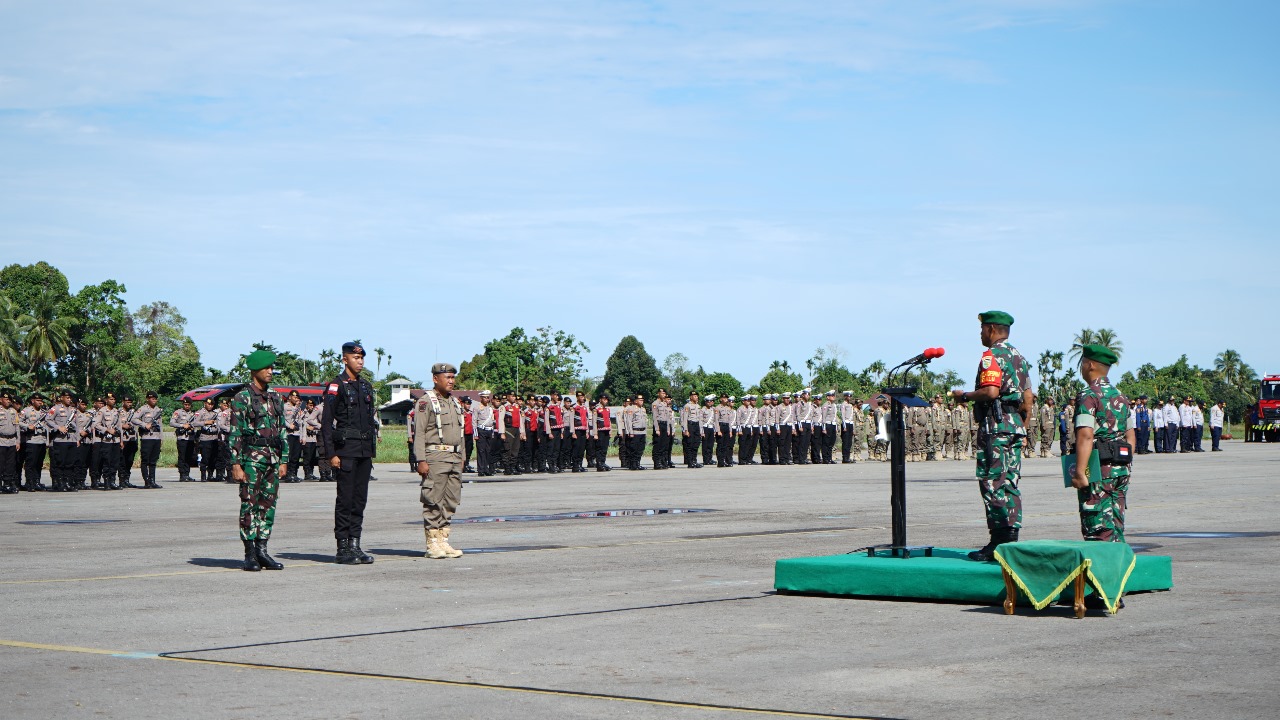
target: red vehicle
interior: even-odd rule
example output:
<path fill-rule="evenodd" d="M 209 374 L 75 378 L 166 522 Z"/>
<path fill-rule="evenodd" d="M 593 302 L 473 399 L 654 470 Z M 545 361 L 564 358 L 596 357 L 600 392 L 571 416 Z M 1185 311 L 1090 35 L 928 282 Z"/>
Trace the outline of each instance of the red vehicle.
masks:
<path fill-rule="evenodd" d="M 1254 439 L 1263 440 L 1267 442 L 1275 442 L 1280 441 L 1280 375 L 1269 375 L 1263 377 L 1260 384 L 1258 395 L 1258 402 L 1255 407 L 1257 415 L 1257 420 L 1253 428 L 1255 435 Z"/>
<path fill-rule="evenodd" d="M 203 386 L 189 391 L 180 396 L 180 400 L 190 400 L 196 405 L 207 399 L 213 399 L 216 404 L 222 397 L 231 398 L 248 383 L 228 383 Z M 271 385 L 270 389 L 275 392 L 286 396 L 292 391 L 297 391 L 304 402 L 309 397 L 315 398 L 318 405 L 325 389 L 325 384 L 315 384 L 317 385 L 296 386 Z"/>

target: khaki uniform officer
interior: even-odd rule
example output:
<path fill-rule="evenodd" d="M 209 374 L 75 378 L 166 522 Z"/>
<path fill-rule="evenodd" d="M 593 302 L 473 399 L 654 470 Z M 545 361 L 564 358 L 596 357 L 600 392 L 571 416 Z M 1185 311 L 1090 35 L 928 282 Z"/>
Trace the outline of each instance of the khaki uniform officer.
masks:
<path fill-rule="evenodd" d="M 426 544 L 426 557 L 436 559 L 461 557 L 463 553 L 449 545 L 450 523 L 460 501 L 463 460 L 463 422 L 461 405 L 452 395 L 457 370 L 452 364 L 438 363 L 432 366 L 433 387 L 420 398 L 415 407 L 414 430 L 414 454 L 418 459 L 417 471 L 421 477 L 421 496 Z"/>

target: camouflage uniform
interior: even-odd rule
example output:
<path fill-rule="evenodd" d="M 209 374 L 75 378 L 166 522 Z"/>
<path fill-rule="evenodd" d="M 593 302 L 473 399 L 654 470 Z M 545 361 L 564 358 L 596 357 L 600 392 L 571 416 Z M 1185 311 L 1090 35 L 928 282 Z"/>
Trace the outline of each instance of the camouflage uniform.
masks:
<path fill-rule="evenodd" d="M 989 530 L 1000 528 L 1020 529 L 1022 522 L 1022 503 L 1018 487 L 1025 436 L 1024 424 L 1020 411 L 1023 393 L 1030 389 L 1029 364 L 1021 353 L 1005 340 L 992 345 L 981 358 L 974 389 L 990 386 L 998 387 L 999 395 L 995 401 L 975 401 L 974 416 L 978 423 L 977 443 L 977 475 Z"/>
<path fill-rule="evenodd" d="M 1096 541 L 1124 542 L 1124 515 L 1131 468 L 1126 465 L 1105 465 L 1101 465 L 1101 478 L 1091 478 L 1087 489 L 1077 489 L 1082 535 L 1085 540 Z M 1132 422 L 1132 413 L 1127 399 L 1104 376 L 1095 380 L 1076 399 L 1075 428 L 1093 428 L 1095 445 L 1101 441 L 1124 441 Z"/>
<path fill-rule="evenodd" d="M 239 485 L 241 503 L 239 520 L 241 539 L 249 541 L 265 541 L 269 539 L 273 525 L 279 483 L 278 468 L 284 458 L 285 440 L 283 398 L 269 389 L 260 392 L 252 382 L 232 399 L 231 426 L 227 441 L 232 464 L 241 466 L 246 478 Z"/>

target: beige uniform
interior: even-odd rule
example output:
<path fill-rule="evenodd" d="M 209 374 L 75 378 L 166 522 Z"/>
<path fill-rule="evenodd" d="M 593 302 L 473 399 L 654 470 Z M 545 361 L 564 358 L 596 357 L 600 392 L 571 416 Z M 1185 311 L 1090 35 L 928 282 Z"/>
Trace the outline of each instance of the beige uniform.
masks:
<path fill-rule="evenodd" d="M 460 502 L 463 461 L 463 422 L 461 406 L 455 398 L 442 396 L 433 389 L 429 389 L 418 401 L 414 409 L 414 456 L 428 465 L 427 476 L 422 479 L 420 496 L 423 507 L 424 527 L 429 530 L 439 530 L 449 527 L 451 519 Z"/>

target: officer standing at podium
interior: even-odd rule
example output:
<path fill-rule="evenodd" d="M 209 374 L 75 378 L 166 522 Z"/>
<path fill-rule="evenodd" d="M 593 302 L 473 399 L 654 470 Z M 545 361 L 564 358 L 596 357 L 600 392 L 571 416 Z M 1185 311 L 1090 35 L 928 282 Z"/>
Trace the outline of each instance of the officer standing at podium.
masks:
<path fill-rule="evenodd" d="M 1007 341 L 1014 318 L 1006 312 L 995 310 L 979 314 L 982 344 L 988 348 L 981 359 L 973 391 L 955 390 L 951 393 L 958 402 L 974 402 L 974 415 L 978 422 L 976 473 L 985 509 L 990 538 L 986 546 L 969 554 L 970 559 L 989 562 L 997 545 L 1017 541 L 1022 521 L 1022 504 L 1018 484 L 1021 469 L 1022 451 L 1026 436 L 1025 423 L 1033 402 L 1028 360 Z"/>
<path fill-rule="evenodd" d="M 321 440 L 336 481 L 335 522 L 334 532 L 337 543 L 336 564 L 370 564 L 375 559 L 360 548 L 364 511 L 366 506 L 369 480 L 376 451 L 375 403 L 373 386 L 360 374 L 364 367 L 365 350 L 358 342 L 346 342 L 342 347 L 343 371 L 326 386 L 321 427 Z"/>

